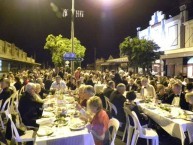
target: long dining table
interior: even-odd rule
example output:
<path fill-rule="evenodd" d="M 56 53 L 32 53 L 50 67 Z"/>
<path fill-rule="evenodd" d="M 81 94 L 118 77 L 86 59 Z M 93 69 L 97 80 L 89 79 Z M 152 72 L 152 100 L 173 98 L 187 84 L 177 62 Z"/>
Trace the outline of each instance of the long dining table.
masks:
<path fill-rule="evenodd" d="M 89 130 L 85 126 L 80 128 L 81 129 L 72 129 L 72 124 L 74 124 L 83 121 L 77 116 L 75 116 L 76 111 L 75 106 L 75 101 L 73 97 L 68 95 L 64 95 L 59 99 L 61 100 L 56 99 L 59 97 L 52 98 L 47 100 L 45 104 L 47 104 L 43 112 L 42 118 L 36 121 L 39 125 L 40 124 L 39 128 L 37 132 L 35 144 L 38 145 L 94 145 L 94 140 L 92 134 L 87 131 Z M 63 125 L 60 121 L 57 125 L 56 122 L 58 118 L 56 114 L 58 114 L 58 108 L 60 114 L 64 111 L 65 116 L 64 118 L 67 123 L 63 123 Z M 43 134 L 42 136 L 41 132 L 43 129 L 43 133 L 47 132 L 47 134 Z"/>
<path fill-rule="evenodd" d="M 139 103 L 138 101 L 138 104 L 142 109 L 144 113 L 159 125 L 168 133 L 172 136 L 180 139 L 181 140 L 181 144 L 184 145 L 185 139 L 185 132 L 187 132 L 189 128 L 193 128 L 193 123 L 191 119 L 192 119 L 193 112 L 183 110 L 172 106 L 167 104 L 163 104 L 159 105 L 154 103 Z M 190 118 L 187 118 L 188 115 L 190 115 Z M 173 108 L 175 109 L 172 109 Z M 175 111 L 172 111 L 173 110 Z"/>

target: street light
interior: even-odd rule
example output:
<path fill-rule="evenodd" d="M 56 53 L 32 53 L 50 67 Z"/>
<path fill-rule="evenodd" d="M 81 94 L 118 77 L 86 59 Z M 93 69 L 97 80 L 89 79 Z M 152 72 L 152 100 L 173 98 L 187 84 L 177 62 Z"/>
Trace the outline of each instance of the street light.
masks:
<path fill-rule="evenodd" d="M 127 2 L 130 0 L 89 0 L 89 3 L 91 3 L 91 5 L 98 6 L 102 6 L 107 8 L 107 7 L 111 8 L 109 7 L 113 8 L 116 8 L 124 5 L 126 1 Z"/>
<path fill-rule="evenodd" d="M 71 15 L 71 38 L 72 48 L 71 52 L 74 53 L 74 22 L 75 8 L 75 4 L 74 0 L 72 0 L 72 4 Z M 99 0 L 96 2 L 101 2 L 106 6 L 108 6 L 112 4 L 112 3 L 115 4 L 117 4 L 114 2 L 120 2 L 121 1 L 122 3 L 123 0 Z M 71 65 L 71 71 L 73 74 L 74 70 L 74 63 L 72 60 Z M 95 2 L 97 1 L 95 0 L 94 0 Z"/>

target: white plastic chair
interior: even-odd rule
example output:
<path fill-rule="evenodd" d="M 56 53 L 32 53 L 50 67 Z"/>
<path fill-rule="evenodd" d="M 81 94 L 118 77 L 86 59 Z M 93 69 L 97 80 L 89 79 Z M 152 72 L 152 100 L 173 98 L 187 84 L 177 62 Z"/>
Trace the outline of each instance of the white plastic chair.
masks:
<path fill-rule="evenodd" d="M 120 123 L 119 122 L 117 119 L 113 118 L 111 119 L 110 120 L 108 126 L 108 128 L 113 127 L 112 134 L 110 136 L 110 141 L 111 141 L 110 145 L 114 145 L 115 143 L 114 144 L 116 136 L 116 135 L 119 128 Z"/>
<path fill-rule="evenodd" d="M 123 141 L 124 141 L 126 133 L 129 134 L 127 136 L 127 140 L 126 145 L 130 145 L 132 137 L 132 136 L 134 129 L 134 125 L 133 127 L 130 123 L 130 121 L 129 114 L 131 117 L 132 114 L 130 109 L 126 107 L 124 107 L 124 110 L 126 118 L 126 124 L 123 135 L 122 140 Z"/>
<path fill-rule="evenodd" d="M 9 110 L 10 103 L 11 97 L 7 99 L 4 103 L 0 111 L 0 118 L 2 129 L 5 129 L 4 123 L 2 118 L 2 114 L 6 113 L 4 112 L 8 110 Z M 2 102 L 1 101 L 1 103 L 2 103 Z M 7 116 L 6 117 L 7 119 Z"/>
<path fill-rule="evenodd" d="M 115 113 L 116 116 L 118 112 L 116 106 L 109 101 L 108 100 L 109 109 L 112 114 L 112 109 Z"/>
<path fill-rule="evenodd" d="M 19 90 L 19 96 L 22 95 L 23 92 L 24 94 L 25 90 L 25 86 L 21 86 L 23 87 Z"/>
<path fill-rule="evenodd" d="M 3 130 L 4 128 L 4 123 L 0 114 L 0 120 L 2 128 Z M 2 104 L 2 100 L 0 100 L 0 108 Z"/>
<path fill-rule="evenodd" d="M 159 138 L 157 132 L 150 128 L 144 128 L 142 127 L 136 114 L 133 110 L 132 112 L 132 117 L 134 121 L 135 130 L 133 135 L 131 145 L 136 145 L 138 138 L 142 138 L 147 139 L 147 145 L 149 145 L 149 139 L 153 140 L 152 141 L 152 145 L 159 145 Z"/>
<path fill-rule="evenodd" d="M 14 113 L 18 113 L 19 112 L 18 109 L 19 100 L 18 95 L 18 91 L 15 92 L 15 93 L 11 95 L 11 97 L 9 109 L 9 113 L 14 114 Z"/>
<path fill-rule="evenodd" d="M 18 143 L 28 142 L 32 141 L 35 142 L 35 132 L 33 130 L 29 130 L 25 131 L 25 134 L 21 136 L 19 134 L 15 124 L 14 123 L 12 119 L 11 113 L 10 115 L 8 111 L 9 110 L 5 111 L 6 116 L 7 116 L 10 121 L 11 125 L 12 136 L 12 140 L 13 140 Z"/>
<path fill-rule="evenodd" d="M 109 108 L 109 102 L 108 104 L 109 100 L 109 97 L 108 99 L 105 95 L 104 98 L 105 98 L 106 110 L 110 109 Z"/>

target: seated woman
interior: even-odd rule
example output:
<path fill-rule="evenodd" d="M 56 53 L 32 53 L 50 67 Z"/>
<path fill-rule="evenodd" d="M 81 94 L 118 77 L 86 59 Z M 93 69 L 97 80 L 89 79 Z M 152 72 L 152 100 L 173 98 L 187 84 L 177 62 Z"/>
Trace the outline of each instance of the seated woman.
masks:
<path fill-rule="evenodd" d="M 128 98 L 128 103 L 126 104 L 127 108 L 128 106 L 130 110 L 135 112 L 142 126 L 146 124 L 148 124 L 148 117 L 143 113 L 142 112 L 134 102 L 135 98 L 136 100 L 136 95 L 134 91 L 129 91 L 126 95 L 127 100 Z M 134 125 L 134 123 L 132 119 L 130 117 L 130 121 L 131 125 Z"/>
<path fill-rule="evenodd" d="M 85 85 L 81 85 L 79 88 L 78 93 L 78 103 L 82 106 L 86 106 L 86 100 L 84 98 L 84 91 Z"/>
<path fill-rule="evenodd" d="M 91 122 L 90 126 L 88 127 L 90 132 L 91 132 L 93 136 L 95 141 L 95 145 L 108 145 L 109 143 L 109 135 L 108 128 L 109 118 L 107 114 L 103 109 L 102 104 L 102 102 L 100 98 L 96 96 L 92 97 L 87 101 L 87 109 L 95 116 L 91 119 L 90 123 Z"/>
<path fill-rule="evenodd" d="M 165 90 L 165 86 L 160 84 L 159 84 L 157 88 L 157 99 L 162 101 L 162 103 L 165 103 L 167 98 L 168 98 L 168 95 Z"/>
<path fill-rule="evenodd" d="M 37 83 L 35 85 L 35 93 L 33 97 L 34 97 L 35 101 L 40 103 L 44 103 L 44 99 L 43 101 L 41 94 L 40 96 L 41 92 L 40 94 L 41 90 L 41 85 Z"/>
<path fill-rule="evenodd" d="M 67 86 L 69 90 L 76 90 L 76 79 L 74 77 L 70 77 L 67 83 Z"/>
<path fill-rule="evenodd" d="M 106 108 L 106 103 L 105 98 L 103 92 L 103 87 L 105 86 L 101 85 L 98 85 L 98 84 L 94 86 L 95 94 L 96 96 L 100 97 L 100 98 L 102 102 L 103 108 Z"/>
<path fill-rule="evenodd" d="M 36 81 L 36 83 L 39 85 L 35 87 L 38 87 L 40 89 L 39 93 L 38 93 L 42 99 L 45 99 L 46 97 L 49 93 L 50 92 L 45 89 L 45 84 L 43 83 L 43 79 L 41 78 L 37 78 Z"/>

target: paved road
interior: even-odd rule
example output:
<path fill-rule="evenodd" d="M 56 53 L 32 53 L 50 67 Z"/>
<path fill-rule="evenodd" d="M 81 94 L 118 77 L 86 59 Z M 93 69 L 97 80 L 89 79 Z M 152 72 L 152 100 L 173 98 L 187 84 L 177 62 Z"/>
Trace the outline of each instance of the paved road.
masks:
<path fill-rule="evenodd" d="M 158 130 L 160 131 L 157 131 L 159 135 L 159 145 L 181 145 L 181 144 L 180 140 L 172 137 L 164 131 L 162 130 Z M 115 140 L 115 145 L 124 145 L 127 144 L 121 141 L 121 137 L 118 135 L 117 134 L 116 142 Z M 137 145 L 147 145 L 147 144 L 146 140 L 142 139 L 139 139 L 137 143 Z M 121 133 L 119 132 L 118 134 L 122 134 L 122 131 Z M 184 144 L 187 145 L 188 145 L 188 143 Z"/>

